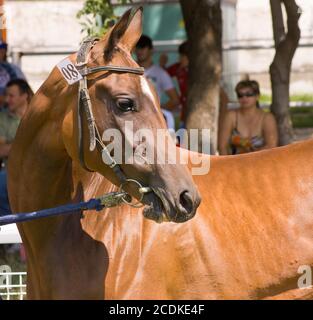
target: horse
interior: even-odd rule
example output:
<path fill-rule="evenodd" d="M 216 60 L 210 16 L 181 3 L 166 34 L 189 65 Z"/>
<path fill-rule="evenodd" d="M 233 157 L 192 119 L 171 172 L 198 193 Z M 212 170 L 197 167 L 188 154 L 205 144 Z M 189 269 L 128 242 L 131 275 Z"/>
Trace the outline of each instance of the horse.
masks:
<path fill-rule="evenodd" d="M 165 120 L 161 112 L 158 97 L 152 86 L 143 76 L 143 71 L 133 59 L 131 53 L 142 33 L 142 8 L 137 8 L 126 12 L 111 30 L 100 39 L 91 39 L 84 41 L 78 53 L 70 56 L 59 65 L 55 67 L 33 98 L 29 107 L 19 126 L 11 152 L 8 167 L 8 182 L 9 198 L 13 212 L 28 212 L 69 203 L 75 203 L 117 190 L 124 191 L 146 205 L 144 216 L 159 222 L 165 220 L 181 223 L 193 218 L 201 199 L 190 172 L 185 164 L 171 164 L 143 161 L 135 161 L 135 157 L 141 154 L 135 151 L 141 147 L 142 141 L 130 141 L 127 123 L 131 123 L 136 131 L 148 127 L 151 134 L 156 136 L 159 129 L 167 132 Z M 110 263 L 108 251 L 103 243 L 98 241 L 84 229 L 93 224 L 94 220 L 102 219 L 96 212 L 83 216 L 81 212 L 68 216 L 61 216 L 28 223 L 23 223 L 18 226 L 26 250 L 28 275 L 27 286 L 28 298 L 33 299 L 101 299 L 105 298 L 104 283 L 108 267 Z M 116 150 L 110 150 L 103 142 L 104 133 L 113 128 L 122 134 L 123 142 L 120 147 L 131 149 L 127 156 L 129 161 L 120 164 L 117 160 Z M 168 148 L 164 148 L 163 153 L 166 160 L 168 151 L 175 149 L 175 141 L 168 135 Z M 158 146 L 153 136 L 144 142 L 154 151 Z M 125 196 L 122 200 L 128 204 L 131 200 Z M 158 148 L 158 156 L 163 152 Z M 138 204 L 129 204 L 138 208 Z"/>
<path fill-rule="evenodd" d="M 168 200 L 172 194 L 179 194 L 180 205 L 164 214 L 168 206 L 158 199 L 158 191 L 144 196 L 142 201 L 149 204 L 145 197 L 151 197 L 159 210 L 121 206 L 106 209 L 102 212 L 92 212 L 23 223 L 18 226 L 28 254 L 28 298 L 33 299 L 312 299 L 313 293 L 311 286 L 303 286 L 301 270 L 310 270 L 313 264 L 313 197 L 312 180 L 313 164 L 309 161 L 313 155 L 313 140 L 244 155 L 228 156 L 218 156 L 200 155 L 210 162 L 210 171 L 206 174 L 190 177 L 197 153 L 182 149 L 180 151 L 188 165 L 189 171 L 183 166 L 176 166 L 169 171 L 168 165 L 163 165 L 163 172 L 157 180 L 163 182 L 159 190 L 164 190 L 164 180 L 175 181 L 166 188 Z M 90 172 L 82 166 L 78 154 L 75 104 L 77 88 L 67 85 L 55 69 L 36 95 L 27 114 L 23 120 L 12 148 L 9 163 L 9 196 L 14 212 L 24 211 L 53 206 L 69 201 L 76 201 L 115 190 L 119 184 L 113 173 L 97 158 L 96 151 L 90 152 L 85 140 L 84 158 L 88 168 L 96 172 Z M 136 39 L 141 32 L 141 10 L 122 17 L 121 21 L 127 20 L 119 34 L 121 39 L 130 32 Z M 142 76 L 112 73 L 96 84 L 112 86 L 123 77 L 121 85 L 126 86 L 136 82 Z M 97 94 L 91 85 L 91 101 L 97 108 L 97 120 L 105 113 L 101 129 L 107 125 L 117 127 L 121 120 L 109 121 L 113 116 L 97 103 Z M 127 165 L 122 165 L 123 172 L 147 186 L 153 183 L 147 179 L 148 172 L 137 166 L 128 169 Z M 90 58 L 102 55 L 111 46 L 114 29 L 92 49 Z M 125 42 L 118 42 L 112 63 L 134 67 L 134 62 L 121 56 L 125 51 Z M 141 117 L 140 122 L 153 128 L 164 125 L 159 112 L 153 112 L 154 117 Z M 155 101 L 155 92 L 150 88 L 152 95 L 147 114 L 159 109 L 151 101 Z M 138 190 L 128 187 L 127 191 L 137 199 L 141 199 Z M 89 137 L 85 119 L 84 138 Z M 128 55 L 135 40 L 126 46 Z M 96 65 L 108 63 L 101 58 Z M 188 190 L 182 180 L 190 183 Z M 138 117 L 141 111 L 131 117 Z"/>

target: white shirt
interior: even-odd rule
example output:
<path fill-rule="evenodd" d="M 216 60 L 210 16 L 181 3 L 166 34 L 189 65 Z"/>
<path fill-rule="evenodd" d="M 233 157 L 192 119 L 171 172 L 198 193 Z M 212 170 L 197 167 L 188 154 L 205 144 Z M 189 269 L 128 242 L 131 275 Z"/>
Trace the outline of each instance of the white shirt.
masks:
<path fill-rule="evenodd" d="M 153 65 L 148 68 L 146 68 L 144 74 L 152 83 L 156 89 L 157 92 L 159 96 L 161 96 L 163 92 L 171 89 L 174 88 L 174 85 L 171 78 L 167 72 L 162 68 L 156 65 Z"/>
<path fill-rule="evenodd" d="M 161 108 L 161 110 L 167 123 L 167 126 L 170 131 L 174 131 L 175 133 L 175 122 L 173 114 L 171 111 Z"/>
<path fill-rule="evenodd" d="M 160 99 L 162 94 L 166 91 L 174 88 L 174 85 L 172 80 L 168 73 L 162 68 L 157 65 L 152 64 L 149 68 L 145 68 L 145 70 L 144 74 L 148 80 L 152 83 L 156 90 L 159 97 Z M 174 130 L 175 132 L 175 121 L 172 112 L 164 109 L 161 109 L 166 120 L 168 128 Z"/>

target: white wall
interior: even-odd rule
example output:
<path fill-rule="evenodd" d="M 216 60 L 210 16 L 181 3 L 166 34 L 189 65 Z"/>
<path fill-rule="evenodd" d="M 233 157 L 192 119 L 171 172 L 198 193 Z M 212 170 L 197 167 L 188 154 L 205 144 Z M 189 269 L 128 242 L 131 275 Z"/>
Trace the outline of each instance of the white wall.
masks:
<path fill-rule="evenodd" d="M 81 27 L 76 17 L 77 12 L 83 7 L 83 1 L 74 1 L 68 0 L 66 1 L 7 1 L 5 10 L 7 15 L 8 41 L 11 51 L 26 51 L 55 50 L 76 51 L 81 38 Z M 35 56 L 22 58 L 22 68 L 34 90 L 37 90 L 43 81 L 47 76 L 55 64 L 64 58 L 64 54 L 54 56 Z"/>
<path fill-rule="evenodd" d="M 247 40 L 242 42 L 247 45 L 256 43 L 266 45 L 273 44 L 273 36 L 270 6 L 269 1 L 264 1 L 238 0 L 237 9 L 237 35 L 238 39 Z M 265 50 L 240 50 L 238 53 L 238 68 L 241 74 L 248 73 L 261 82 L 261 86 L 264 92 L 270 93 L 270 80 L 268 72 L 271 63 L 275 53 L 274 49 L 267 49 Z M 298 47 L 292 63 L 291 88 L 292 93 L 313 93 L 313 48 Z M 297 4 L 302 8 L 302 14 L 299 23 L 301 31 L 301 43 L 313 42 L 313 0 L 297 0 Z M 247 41 L 250 39 L 263 39 L 263 41 Z"/>
<path fill-rule="evenodd" d="M 40 47 L 76 47 L 80 39 L 80 25 L 75 17 L 78 10 L 82 7 L 83 1 L 7 1 L 6 8 L 8 32 L 8 42 L 14 46 L 17 46 L 25 50 Z"/>

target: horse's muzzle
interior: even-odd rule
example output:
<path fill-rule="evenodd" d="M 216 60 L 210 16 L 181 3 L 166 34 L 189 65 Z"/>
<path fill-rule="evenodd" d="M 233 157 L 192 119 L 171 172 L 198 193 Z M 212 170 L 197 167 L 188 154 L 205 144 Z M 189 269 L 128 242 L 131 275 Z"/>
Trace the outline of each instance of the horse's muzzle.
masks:
<path fill-rule="evenodd" d="M 185 222 L 193 218 L 200 203 L 201 199 L 198 197 L 193 198 L 189 191 L 185 190 L 181 192 L 177 200 L 178 201 L 173 201 L 170 196 L 166 193 L 164 189 L 160 188 L 152 188 L 153 192 L 145 199 L 145 203 L 148 204 L 144 209 L 143 213 L 146 218 L 153 220 L 159 223 L 163 222 L 168 221 L 179 223 Z"/>

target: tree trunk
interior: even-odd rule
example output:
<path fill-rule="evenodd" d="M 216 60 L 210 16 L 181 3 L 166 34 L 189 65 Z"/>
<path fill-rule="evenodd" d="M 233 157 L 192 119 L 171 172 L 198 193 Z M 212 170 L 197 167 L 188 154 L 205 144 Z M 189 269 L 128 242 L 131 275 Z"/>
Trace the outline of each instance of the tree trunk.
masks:
<path fill-rule="evenodd" d="M 220 0 L 180 0 L 182 10 L 189 44 L 189 53 L 188 51 L 189 63 L 188 94 L 187 101 L 187 116 L 186 125 L 188 130 L 193 129 L 210 129 L 211 138 L 208 142 L 208 136 L 199 136 L 199 152 L 204 150 L 200 147 L 205 143 L 210 143 L 211 154 L 215 153 L 217 149 L 217 141 L 219 94 L 219 89 L 222 66 L 222 24 L 221 5 Z"/>
<path fill-rule="evenodd" d="M 293 135 L 292 125 L 289 110 L 289 90 L 291 65 L 293 57 L 297 48 L 300 37 L 300 30 L 298 25 L 298 21 L 300 16 L 300 9 L 294 0 L 270 0 L 272 16 L 275 45 L 276 51 L 273 62 L 270 67 L 270 71 L 272 88 L 272 103 L 271 110 L 275 116 L 278 125 L 279 137 L 279 145 L 284 145 L 288 144 L 292 141 Z M 285 31 L 282 12 L 282 4 L 284 4 L 287 15 L 287 34 Z"/>

